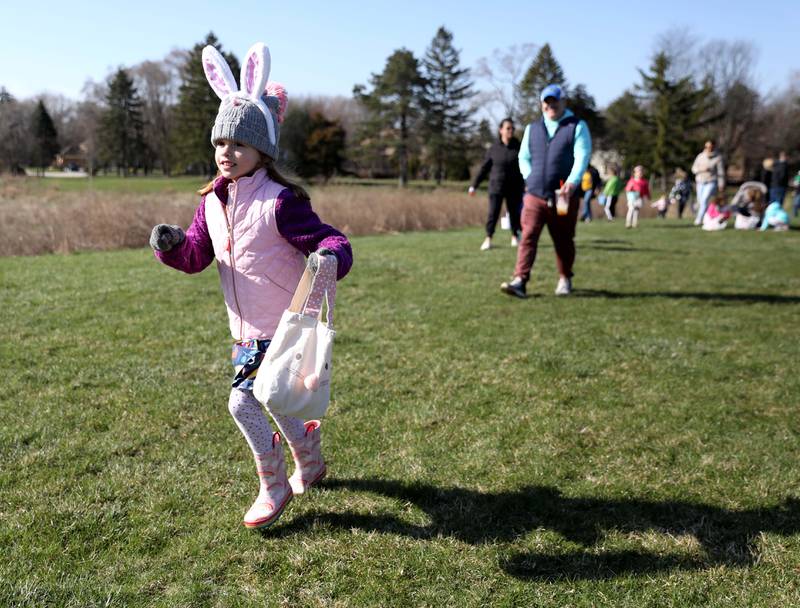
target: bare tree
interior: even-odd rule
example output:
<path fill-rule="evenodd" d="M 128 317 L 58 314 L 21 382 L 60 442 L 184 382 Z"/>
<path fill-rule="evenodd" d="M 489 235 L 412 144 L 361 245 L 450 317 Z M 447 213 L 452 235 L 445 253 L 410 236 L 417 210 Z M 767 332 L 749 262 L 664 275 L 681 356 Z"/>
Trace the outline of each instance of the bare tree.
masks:
<path fill-rule="evenodd" d="M 669 61 L 669 68 L 665 77 L 671 81 L 677 81 L 688 76 L 696 81 L 700 79 L 698 69 L 697 55 L 700 39 L 689 27 L 676 25 L 665 30 L 656 36 L 652 56 L 663 53 Z"/>
<path fill-rule="evenodd" d="M 683 26 L 674 26 L 656 36 L 653 56 L 663 52 L 670 64 L 669 71 L 666 76 L 671 80 L 679 80 L 686 77 L 692 78 L 696 84 L 710 84 L 718 94 L 723 95 L 738 83 L 752 87 L 754 82 L 753 68 L 758 55 L 757 51 L 752 42 L 744 40 L 712 39 L 704 42 L 690 28 Z"/>
<path fill-rule="evenodd" d="M 82 89 L 83 100 L 79 103 L 76 109 L 75 128 L 81 135 L 80 148 L 87 157 L 87 169 L 91 178 L 96 172 L 98 168 L 98 129 L 105 106 L 107 93 L 107 87 L 105 82 L 97 83 L 89 79 L 85 83 Z"/>
<path fill-rule="evenodd" d="M 172 109 L 177 101 L 177 93 L 180 82 L 177 66 L 171 54 L 161 61 L 144 61 L 131 69 L 131 74 L 142 97 L 143 103 L 144 134 L 147 147 L 148 166 L 154 165 L 154 159 L 159 164 L 165 175 L 169 175 L 172 162 L 170 140 L 173 123 L 173 114 Z"/>
<path fill-rule="evenodd" d="M 32 143 L 33 139 L 30 126 L 33 107 L 31 102 L 19 102 L 3 88 L 0 97 L 0 171 L 9 170 L 13 175 L 22 171 L 22 167 L 30 162 L 32 155 Z"/>
<path fill-rule="evenodd" d="M 366 112 L 362 105 L 355 99 L 351 97 L 341 96 L 311 95 L 300 95 L 292 97 L 290 92 L 289 104 L 294 107 L 301 106 L 312 112 L 316 111 L 330 119 L 338 122 L 349 132 L 354 131 L 356 127 L 366 117 Z"/>
<path fill-rule="evenodd" d="M 489 90 L 480 92 L 477 98 L 493 122 L 498 123 L 504 116 L 519 119 L 521 108 L 521 103 L 519 91 L 519 84 L 528 65 L 536 54 L 538 47 L 534 44 L 528 44 L 513 45 L 504 50 L 495 49 L 490 56 L 479 59 L 473 73 L 476 78 L 486 82 Z"/>
<path fill-rule="evenodd" d="M 67 141 L 63 138 L 68 128 L 69 123 L 73 121 L 75 116 L 76 103 L 75 101 L 60 94 L 44 93 L 40 97 L 47 109 L 59 134 L 59 139 L 64 147 L 72 143 L 71 141 Z"/>
<path fill-rule="evenodd" d="M 702 46 L 698 54 L 698 66 L 701 78 L 708 79 L 718 94 L 723 95 L 736 86 L 741 84 L 751 86 L 754 82 L 754 75 L 753 68 L 758 54 L 752 42 L 741 40 L 733 40 L 715 39 L 708 42 Z"/>
<path fill-rule="evenodd" d="M 722 117 L 714 128 L 719 148 L 729 157 L 728 165 L 738 164 L 746 175 L 751 163 L 743 147 L 745 137 L 753 132 L 758 116 L 760 98 L 755 86 L 753 66 L 757 57 L 757 51 L 751 42 L 742 40 L 729 40 L 715 39 L 707 42 L 698 50 L 697 59 L 699 77 L 713 89 L 716 97 L 715 111 Z"/>
<path fill-rule="evenodd" d="M 671 60 L 667 78 L 674 79 L 689 78 L 698 86 L 703 85 L 711 91 L 713 103 L 709 107 L 709 118 L 716 118 L 707 129 L 707 136 L 715 138 L 719 148 L 726 156 L 730 167 L 737 165 L 746 173 L 752 161 L 751 156 L 763 146 L 752 139 L 758 117 L 760 99 L 757 90 L 753 68 L 758 53 L 750 41 L 738 40 L 714 39 L 703 41 L 688 27 L 677 26 L 666 30 L 656 37 L 655 49 L 663 53 Z M 745 142 L 745 137 L 750 134 L 750 141 Z"/>
<path fill-rule="evenodd" d="M 794 81 L 770 100 L 762 105 L 758 123 L 760 149 L 758 151 L 764 156 L 776 154 L 782 150 L 792 153 L 800 148 L 800 83 Z"/>

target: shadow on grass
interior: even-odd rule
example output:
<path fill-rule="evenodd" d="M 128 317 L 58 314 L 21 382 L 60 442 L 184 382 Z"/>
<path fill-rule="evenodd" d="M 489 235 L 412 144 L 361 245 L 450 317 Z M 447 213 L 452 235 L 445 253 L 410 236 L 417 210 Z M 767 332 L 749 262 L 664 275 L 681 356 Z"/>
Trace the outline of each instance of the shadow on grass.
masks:
<path fill-rule="evenodd" d="M 586 242 L 588 244 L 618 245 L 631 245 L 631 242 L 627 240 L 614 238 L 604 238 L 598 239 L 597 237 Z"/>
<path fill-rule="evenodd" d="M 663 291 L 649 292 L 645 291 L 625 292 L 616 292 L 607 290 L 587 289 L 575 289 L 573 295 L 580 297 L 593 297 L 613 299 L 663 298 L 684 299 L 691 299 L 722 302 L 735 302 L 781 304 L 800 304 L 800 296 L 789 296 L 770 294 L 734 293 L 692 292 L 677 292 Z"/>
<path fill-rule="evenodd" d="M 284 536 L 306 531 L 315 524 L 401 535 L 421 539 L 449 537 L 471 544 L 513 542 L 539 528 L 557 532 L 567 541 L 582 546 L 577 550 L 561 553 L 518 552 L 501 559 L 499 566 L 510 575 L 522 579 L 551 581 L 563 579 L 609 579 L 625 575 L 637 575 L 674 570 L 703 569 L 720 565 L 739 567 L 750 566 L 759 560 L 757 540 L 761 533 L 774 533 L 786 536 L 800 533 L 800 500 L 792 497 L 773 507 L 745 510 L 730 510 L 704 504 L 678 501 L 657 502 L 639 499 L 602 499 L 582 497 L 564 497 L 555 487 L 527 486 L 516 491 L 487 493 L 461 488 L 441 488 L 425 484 L 409 484 L 394 480 L 368 479 L 334 479 L 323 482 L 325 489 L 377 494 L 414 505 L 426 513 L 430 521 L 428 525 L 414 525 L 390 514 L 308 512 L 286 526 L 272 531 Z M 662 551 L 633 550 L 603 551 L 602 542 L 609 532 L 626 533 L 654 532 L 670 536 L 691 536 L 700 547 L 691 554 L 666 554 Z"/>
<path fill-rule="evenodd" d="M 653 252 L 676 253 L 674 252 L 665 252 L 659 249 L 644 247 L 639 247 L 616 245 L 586 243 L 588 244 L 578 244 L 578 250 L 590 249 L 604 251 L 629 252 Z"/>
<path fill-rule="evenodd" d="M 591 249 L 605 251 L 634 252 L 640 252 L 642 251 L 651 252 L 662 251 L 658 249 L 635 247 L 631 241 L 622 239 L 592 239 L 587 241 L 577 243 L 578 250 Z"/>
<path fill-rule="evenodd" d="M 693 228 L 699 230 L 701 229 L 694 225 L 692 220 L 683 220 L 689 223 L 673 224 L 656 223 L 648 224 L 648 228 L 651 227 L 655 228 L 678 229 L 688 229 Z"/>

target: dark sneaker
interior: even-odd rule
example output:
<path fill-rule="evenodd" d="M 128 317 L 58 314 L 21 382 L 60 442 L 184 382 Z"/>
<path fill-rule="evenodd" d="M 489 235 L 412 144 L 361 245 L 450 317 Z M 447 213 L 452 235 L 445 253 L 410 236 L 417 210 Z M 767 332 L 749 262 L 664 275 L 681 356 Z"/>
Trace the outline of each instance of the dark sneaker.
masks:
<path fill-rule="evenodd" d="M 527 297 L 525 283 L 517 277 L 509 282 L 503 282 L 500 287 L 502 292 L 523 299 Z"/>

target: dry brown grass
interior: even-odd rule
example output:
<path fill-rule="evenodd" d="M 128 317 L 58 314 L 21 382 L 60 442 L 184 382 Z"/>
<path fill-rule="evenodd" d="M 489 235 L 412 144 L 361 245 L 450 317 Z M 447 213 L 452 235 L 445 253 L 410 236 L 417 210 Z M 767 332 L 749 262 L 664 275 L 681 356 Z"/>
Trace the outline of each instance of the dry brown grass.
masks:
<path fill-rule="evenodd" d="M 154 223 L 165 222 L 186 225 L 191 221 L 195 200 L 191 195 L 144 195 L 97 193 L 58 193 L 56 197 L 44 192 L 41 196 L 25 195 L 10 201 L 0 198 L 0 255 L 32 255 L 48 253 L 66 253 L 82 250 L 106 250 L 144 246 L 148 241 L 150 232 Z"/>
<path fill-rule="evenodd" d="M 147 246 L 152 226 L 158 223 L 173 223 L 186 227 L 190 223 L 200 197 L 190 194 L 162 193 L 140 194 L 108 192 L 63 192 L 45 188 L 31 189 L 21 180 L 4 180 L 0 185 L 0 255 L 31 255 L 47 253 L 66 253 L 81 250 L 104 250 Z M 442 189 L 429 191 L 376 186 L 332 186 L 311 189 L 313 206 L 322 219 L 349 235 L 359 235 L 417 230 L 438 230 L 482 224 L 486 211 L 485 197 L 468 198 L 465 193 Z"/>
<path fill-rule="evenodd" d="M 386 187 L 330 187 L 316 189 L 311 191 L 313 206 L 323 220 L 339 228 L 349 235 L 358 235 L 425 230 L 439 230 L 478 225 L 485 221 L 486 209 L 485 196 L 470 198 L 465 193 L 442 189 L 427 191 Z"/>

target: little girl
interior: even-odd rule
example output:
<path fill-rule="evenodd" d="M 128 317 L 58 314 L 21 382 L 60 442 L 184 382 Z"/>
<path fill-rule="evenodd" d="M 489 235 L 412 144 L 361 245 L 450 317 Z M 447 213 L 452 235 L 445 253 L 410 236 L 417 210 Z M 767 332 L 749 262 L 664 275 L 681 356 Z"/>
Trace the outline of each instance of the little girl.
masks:
<path fill-rule="evenodd" d="M 274 523 L 294 494 L 300 494 L 325 477 L 326 469 L 320 450 L 320 422 L 272 414 L 290 449 L 295 463 L 294 473 L 288 479 L 280 435 L 274 432 L 252 390 L 253 380 L 282 314 L 289 305 L 305 266 L 305 255 L 333 255 L 337 260 L 337 278 L 345 277 L 352 264 L 352 250 L 346 236 L 318 219 L 304 190 L 281 175 L 274 164 L 278 154 L 279 131 L 288 98 L 282 86 L 268 81 L 270 57 L 267 47 L 260 43 L 250 48 L 240 78 L 245 91 L 239 91 L 225 59 L 210 45 L 203 50 L 203 66 L 209 83 L 222 100 L 211 134 L 218 177 L 200 191 L 202 198 L 187 232 L 176 226 L 161 224 L 153 228 L 150 242 L 160 262 L 187 273 L 198 273 L 216 259 L 234 342 L 231 356 L 235 371 L 228 408 L 253 453 L 260 482 L 259 496 L 244 517 L 244 526 L 258 529 Z"/>
<path fill-rule="evenodd" d="M 633 174 L 625 187 L 627 200 L 627 205 L 626 228 L 634 228 L 638 226 L 638 221 L 639 211 L 644 203 L 649 203 L 650 193 L 648 180 L 644 179 L 644 169 L 640 164 L 634 168 Z"/>
<path fill-rule="evenodd" d="M 685 208 L 691 197 L 692 193 L 691 184 L 687 178 L 687 174 L 680 169 L 675 171 L 675 183 L 669 194 L 668 199 L 671 205 L 677 203 L 678 218 L 681 219 Z"/>
<path fill-rule="evenodd" d="M 729 208 L 723 205 L 723 201 L 721 195 L 715 195 L 708 204 L 706 212 L 703 219 L 702 229 L 708 231 L 718 231 L 727 228 L 727 222 L 730 217 L 731 213 Z"/>
<path fill-rule="evenodd" d="M 670 202 L 665 195 L 661 197 L 652 202 L 651 202 L 650 206 L 655 209 L 656 209 L 658 217 L 663 219 L 666 218 Z"/>
<path fill-rule="evenodd" d="M 783 231 L 788 230 L 790 221 L 788 213 L 782 208 L 782 202 L 776 200 L 770 203 L 766 208 L 760 230 L 763 231 L 767 230 L 769 227 L 773 227 L 777 231 Z"/>

